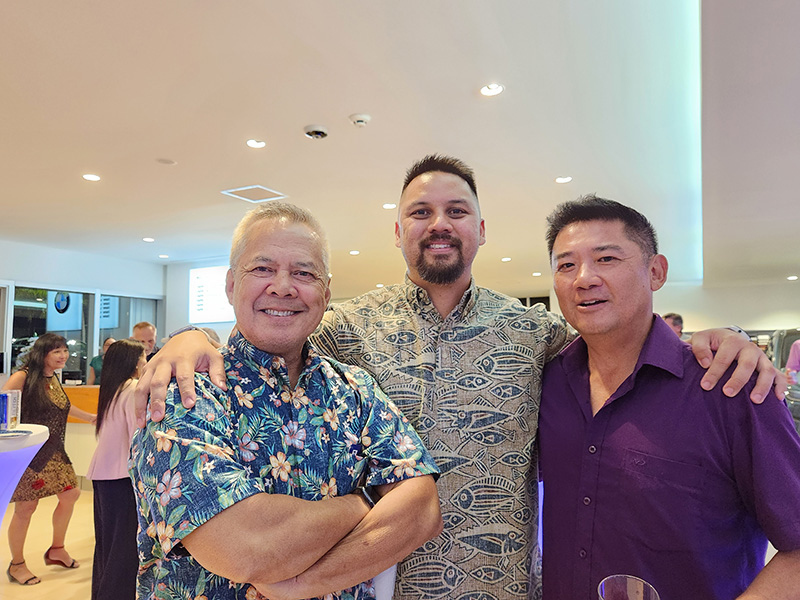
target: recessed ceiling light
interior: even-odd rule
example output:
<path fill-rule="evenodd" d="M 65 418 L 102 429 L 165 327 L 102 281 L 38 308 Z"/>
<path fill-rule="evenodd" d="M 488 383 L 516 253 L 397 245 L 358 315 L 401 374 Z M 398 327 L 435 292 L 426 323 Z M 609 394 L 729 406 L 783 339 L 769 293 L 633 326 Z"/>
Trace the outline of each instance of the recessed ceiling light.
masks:
<path fill-rule="evenodd" d="M 502 260 L 500 261 L 505 262 L 510 262 L 512 260 L 511 257 L 504 257 L 500 259 Z"/>
<path fill-rule="evenodd" d="M 496 83 L 491 83 L 484 86 L 480 89 L 480 93 L 485 96 L 495 96 L 501 94 L 505 89 L 503 85 Z"/>
<path fill-rule="evenodd" d="M 382 207 L 385 209 L 389 210 L 394 209 L 397 207 L 397 204 L 393 203 L 384 203 Z"/>
<path fill-rule="evenodd" d="M 533 272 L 532 275 L 534 277 L 538 277 L 542 276 L 542 273 L 540 272 Z"/>
<path fill-rule="evenodd" d="M 791 281 L 795 281 L 798 280 L 798 276 L 797 275 L 787 276 L 787 280 Z"/>
<path fill-rule="evenodd" d="M 383 288 L 384 286 L 385 285 L 381 283 L 377 283 L 379 284 L 376 284 L 376 288 Z"/>
<path fill-rule="evenodd" d="M 349 251 L 349 254 L 355 256 L 355 255 L 359 255 L 361 253 L 357 250 L 353 250 Z"/>
<path fill-rule="evenodd" d="M 160 259 L 168 259 L 169 257 L 169 255 L 165 254 L 159 254 L 158 257 Z"/>
<path fill-rule="evenodd" d="M 559 184 L 564 184 L 568 183 L 572 181 L 572 177 L 570 176 L 566 176 L 562 177 L 557 177 L 555 178 L 555 182 Z"/>
<path fill-rule="evenodd" d="M 95 174 L 85 174 L 82 176 L 84 180 L 95 182 L 100 180 L 100 176 L 99 176 Z"/>
<path fill-rule="evenodd" d="M 155 239 L 151 237 L 143 237 L 142 240 L 144 242 L 151 243 L 155 242 Z"/>
<path fill-rule="evenodd" d="M 177 161 L 167 158 L 157 158 L 156 161 L 157 162 L 164 165 L 172 166 L 177 165 Z"/>
<path fill-rule="evenodd" d="M 251 148 L 258 149 L 264 148 L 266 146 L 266 142 L 264 141 L 254 139 L 250 139 L 246 141 L 246 145 Z"/>

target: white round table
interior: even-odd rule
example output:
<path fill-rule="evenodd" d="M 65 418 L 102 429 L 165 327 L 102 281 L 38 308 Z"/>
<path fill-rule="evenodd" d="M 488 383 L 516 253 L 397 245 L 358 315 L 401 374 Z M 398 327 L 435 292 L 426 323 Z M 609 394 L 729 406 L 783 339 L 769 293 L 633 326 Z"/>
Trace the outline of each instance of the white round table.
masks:
<path fill-rule="evenodd" d="M 0 520 L 4 514 L 9 501 L 23 473 L 38 451 L 49 437 L 49 431 L 47 427 L 42 425 L 20 423 L 16 429 L 9 430 L 9 434 L 0 430 L 0 512 Z M 31 431 L 30 435 L 19 436 L 13 434 L 20 431 Z"/>

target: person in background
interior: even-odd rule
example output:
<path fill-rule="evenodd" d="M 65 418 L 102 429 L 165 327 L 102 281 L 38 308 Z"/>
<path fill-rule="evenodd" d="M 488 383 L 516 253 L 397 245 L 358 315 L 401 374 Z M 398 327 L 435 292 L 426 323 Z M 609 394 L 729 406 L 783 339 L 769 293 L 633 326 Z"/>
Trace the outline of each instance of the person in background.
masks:
<path fill-rule="evenodd" d="M 227 394 L 199 374 L 194 379 L 198 405 L 187 415 L 176 384 L 171 385 L 164 419 L 134 434 L 130 464 L 138 501 L 140 570 L 136 587 L 140 598 L 204 597 L 223 599 L 336 597 L 345 600 L 374 600 L 373 577 L 440 532 L 442 523 L 434 477 L 439 471 L 412 426 L 365 371 L 319 356 L 306 341 L 321 319 L 330 298 L 329 253 L 321 225 L 304 209 L 273 200 L 247 213 L 234 232 L 225 291 L 236 316 L 236 328 L 222 352 L 228 384 Z"/>
<path fill-rule="evenodd" d="M 753 380 L 732 400 L 717 390 L 704 391 L 698 383 L 705 374 L 688 349 L 653 312 L 653 293 L 666 283 L 668 260 L 658 253 L 656 233 L 644 215 L 614 201 L 588 196 L 559 206 L 548 219 L 547 241 L 553 270 L 553 284 L 563 315 L 581 335 L 545 367 L 539 427 L 540 456 L 544 486 L 543 597 L 549 600 L 594 600 L 600 579 L 615 573 L 634 575 L 651 583 L 663 599 L 723 600 L 742 599 L 800 599 L 800 439 L 785 403 L 770 392 L 761 405 L 747 401 Z M 778 550 L 777 555 L 764 567 L 768 538 Z"/>
<path fill-rule="evenodd" d="M 99 385 L 101 382 L 101 376 L 104 356 L 108 349 L 116 340 L 112 337 L 107 337 L 103 343 L 102 352 L 98 355 L 92 358 L 90 362 L 90 368 L 87 380 L 87 385 Z"/>
<path fill-rule="evenodd" d="M 138 562 L 136 540 L 137 523 L 135 500 L 128 469 L 131 440 L 136 429 L 135 409 L 133 395 L 139 371 L 146 363 L 144 344 L 131 340 L 121 340 L 112 344 L 105 354 L 103 379 L 100 385 L 96 426 L 97 446 L 86 475 L 92 482 L 94 493 L 95 546 L 93 563 L 91 600 L 134 600 Z"/>
<path fill-rule="evenodd" d="M 797 374 L 800 369 L 800 338 L 791 345 L 790 350 L 785 367 L 785 371 L 790 384 L 795 386 L 798 382 L 798 378 Z"/>
<path fill-rule="evenodd" d="M 684 339 L 683 330 L 683 319 L 681 315 L 676 313 L 668 313 L 662 316 L 662 318 L 669 327 L 677 334 L 679 338 Z"/>
<path fill-rule="evenodd" d="M 144 344 L 147 358 L 147 361 L 151 360 L 152 358 L 160 349 L 156 344 L 157 334 L 156 326 L 148 322 L 144 321 L 138 323 L 133 326 L 131 339 L 138 341 Z"/>
<path fill-rule="evenodd" d="M 24 547 L 31 518 L 41 498 L 56 495 L 59 500 L 52 517 L 53 531 L 51 547 L 44 554 L 45 565 L 56 565 L 66 568 L 77 568 L 79 564 L 65 549 L 65 537 L 75 503 L 80 495 L 77 478 L 71 462 L 64 449 L 67 415 L 94 423 L 94 415 L 71 405 L 55 373 L 66 364 L 69 354 L 65 337 L 47 332 L 38 338 L 27 355 L 23 368 L 12 374 L 2 389 L 22 390 L 21 422 L 39 424 L 49 427 L 49 438 L 34 457 L 19 482 L 11 500 L 15 505 L 8 532 L 11 561 L 7 571 L 8 581 L 26 585 L 40 584 L 40 579 L 28 569 L 24 556 Z"/>

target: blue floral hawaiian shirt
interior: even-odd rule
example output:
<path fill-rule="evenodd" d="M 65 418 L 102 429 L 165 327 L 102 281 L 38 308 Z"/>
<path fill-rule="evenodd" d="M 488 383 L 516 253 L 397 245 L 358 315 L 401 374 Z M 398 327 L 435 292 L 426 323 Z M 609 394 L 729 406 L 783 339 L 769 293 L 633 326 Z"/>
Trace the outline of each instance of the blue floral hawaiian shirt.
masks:
<path fill-rule="evenodd" d="M 197 403 L 191 411 L 183 408 L 175 380 L 168 388 L 165 416 L 160 423 L 151 422 L 133 437 L 130 470 L 137 498 L 139 567 L 137 597 L 143 599 L 254 599 L 260 596 L 251 584 L 236 584 L 203 568 L 180 544 L 182 538 L 234 503 L 258 493 L 281 493 L 313 501 L 351 492 L 366 469 L 368 485 L 379 485 L 439 472 L 412 426 L 364 370 L 317 356 L 307 344 L 307 361 L 295 388 L 291 388 L 284 360 L 259 350 L 236 333 L 223 350 L 229 392 L 218 390 L 205 375 L 196 374 Z M 369 600 L 375 598 L 371 580 L 325 598 Z"/>

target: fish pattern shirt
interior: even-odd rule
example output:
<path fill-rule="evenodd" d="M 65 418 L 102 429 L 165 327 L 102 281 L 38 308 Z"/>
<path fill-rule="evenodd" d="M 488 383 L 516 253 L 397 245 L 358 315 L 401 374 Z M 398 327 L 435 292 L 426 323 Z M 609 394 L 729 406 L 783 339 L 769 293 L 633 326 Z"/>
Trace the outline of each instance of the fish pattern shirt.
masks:
<path fill-rule="evenodd" d="M 248 497 L 261 493 L 284 494 L 315 501 L 351 492 L 366 469 L 366 485 L 375 486 L 439 472 L 414 429 L 364 370 L 317 356 L 308 345 L 306 363 L 296 386 L 291 387 L 284 360 L 259 350 L 236 333 L 223 350 L 228 392 L 216 388 L 205 375 L 195 374 L 197 402 L 193 410 L 183 408 L 175 379 L 169 384 L 164 419 L 137 432 L 133 438 L 130 466 L 138 506 L 138 546 L 140 563 L 136 597 L 143 599 L 203 598 L 207 600 L 260 598 L 253 585 L 236 584 L 203 568 L 180 544 L 183 538 L 223 510 Z M 372 580 L 346 590 L 328 595 L 325 599 L 374 600 Z"/>
<path fill-rule="evenodd" d="M 542 304 L 527 309 L 516 299 L 471 284 L 458 306 L 444 319 L 438 314 L 426 291 L 407 280 L 405 284 L 389 286 L 330 307 L 316 333 L 309 339 L 322 353 L 368 370 L 416 428 L 443 474 L 437 482 L 444 522 L 444 532 L 399 563 L 394 600 L 495 600 L 541 598 L 541 575 L 538 554 L 538 472 L 535 446 L 543 366 L 573 338 L 562 318 L 546 311 Z"/>

